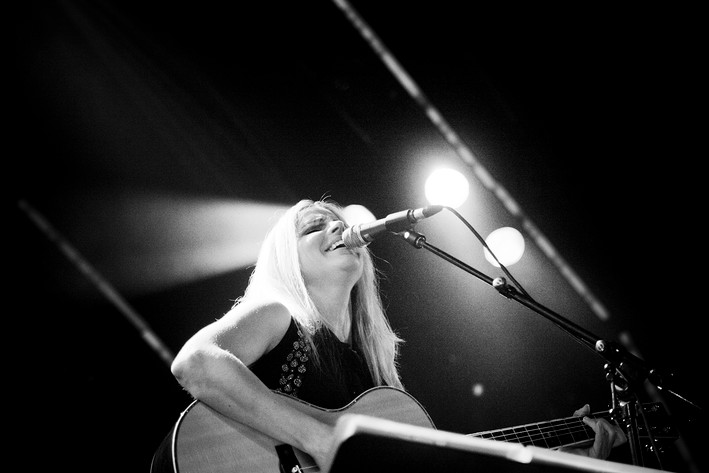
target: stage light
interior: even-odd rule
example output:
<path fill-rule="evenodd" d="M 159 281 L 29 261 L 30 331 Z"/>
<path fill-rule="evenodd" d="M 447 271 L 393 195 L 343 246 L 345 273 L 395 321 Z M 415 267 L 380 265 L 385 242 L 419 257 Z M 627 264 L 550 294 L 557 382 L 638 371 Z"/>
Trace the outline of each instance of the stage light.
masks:
<path fill-rule="evenodd" d="M 288 206 L 264 202 L 213 198 L 134 191 L 121 193 L 107 191 L 70 202 L 74 217 L 73 228 L 67 228 L 66 239 L 82 253 L 123 294 L 137 294 L 163 290 L 229 272 L 248 268 L 255 263 L 262 239 L 277 217 Z"/>
<path fill-rule="evenodd" d="M 477 382 L 472 385 L 472 387 L 471 391 L 474 397 L 479 397 L 483 396 L 485 389 L 483 384 L 478 382 Z"/>
<path fill-rule="evenodd" d="M 123 275 L 130 266 L 132 274 L 139 280 L 130 284 L 132 290 L 142 291 L 182 284 L 251 266 L 255 263 L 262 239 L 279 214 L 285 210 L 287 206 L 260 202 L 174 196 L 142 195 L 132 199 L 124 208 L 130 212 L 123 215 L 124 229 L 124 239 L 130 249 L 122 252 L 123 257 L 119 261 Z"/>
<path fill-rule="evenodd" d="M 490 233 L 485 240 L 488 246 L 499 260 L 502 265 L 509 266 L 519 261 L 524 253 L 525 245 L 524 239 L 520 232 L 514 228 L 510 227 L 502 227 Z M 500 266 L 485 247 L 484 249 L 485 258 L 494 266 L 498 267 Z"/>
<path fill-rule="evenodd" d="M 441 205 L 456 208 L 463 204 L 467 198 L 469 193 L 469 183 L 462 173 L 450 168 L 442 168 L 433 172 L 426 181 L 425 186 L 425 194 L 427 199 L 431 205 Z"/>
<path fill-rule="evenodd" d="M 357 204 L 352 204 L 344 207 L 343 211 L 345 218 L 347 224 L 351 226 L 356 224 L 374 221 L 376 218 L 369 209 L 364 206 Z"/>

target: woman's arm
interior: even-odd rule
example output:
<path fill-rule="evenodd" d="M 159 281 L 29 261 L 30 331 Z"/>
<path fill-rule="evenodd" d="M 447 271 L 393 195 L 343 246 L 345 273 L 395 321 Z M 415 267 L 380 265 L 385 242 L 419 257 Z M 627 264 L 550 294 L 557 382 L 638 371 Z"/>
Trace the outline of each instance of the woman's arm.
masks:
<path fill-rule="evenodd" d="M 244 303 L 235 307 L 222 318 L 203 328 L 188 340 L 173 361 L 172 372 L 182 386 L 194 397 L 226 416 L 258 430 L 268 436 L 293 446 L 310 454 L 320 466 L 331 447 L 333 427 L 319 421 L 297 410 L 285 403 L 282 397 L 275 394 L 252 373 L 248 366 L 277 345 L 287 331 L 291 318 L 290 314 L 284 306 L 278 303 L 256 305 Z"/>

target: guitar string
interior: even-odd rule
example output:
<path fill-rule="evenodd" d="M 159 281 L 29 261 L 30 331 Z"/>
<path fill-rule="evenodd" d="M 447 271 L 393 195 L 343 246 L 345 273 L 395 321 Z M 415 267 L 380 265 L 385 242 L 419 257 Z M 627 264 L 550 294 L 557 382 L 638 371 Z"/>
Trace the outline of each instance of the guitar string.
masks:
<path fill-rule="evenodd" d="M 481 437 L 492 440 L 501 440 L 507 442 L 512 442 L 526 445 L 530 444 L 539 446 L 556 447 L 588 440 L 592 437 L 593 431 L 589 429 L 588 431 L 581 430 L 571 431 L 564 435 L 557 435 L 553 437 L 542 435 L 525 435 L 523 439 L 519 435 L 488 437 Z M 562 439 L 565 437 L 570 437 L 569 441 Z"/>
<path fill-rule="evenodd" d="M 585 434 L 583 440 L 588 440 L 593 434 L 593 430 L 581 420 L 560 420 L 539 424 L 532 424 L 515 428 L 498 431 L 484 432 L 476 434 L 472 434 L 472 436 L 488 439 L 497 440 L 512 441 L 518 443 L 529 443 L 549 446 L 549 441 L 553 441 L 565 436 L 571 436 L 572 439 L 576 440 L 575 435 Z"/>
<path fill-rule="evenodd" d="M 521 428 L 509 429 L 492 434 L 491 438 L 495 438 L 532 437 L 543 437 L 567 435 L 584 431 L 586 432 L 593 430 L 581 422 L 576 422 L 575 424 L 571 425 L 561 423 L 554 425 L 549 424 L 543 427 L 536 427 L 532 429 L 525 427 L 523 431 Z"/>
<path fill-rule="evenodd" d="M 541 425 L 544 428 L 550 428 L 553 430 L 558 427 L 548 427 L 546 426 L 568 425 L 570 422 L 574 428 L 579 425 L 588 427 L 583 422 L 582 417 L 572 417 L 570 418 L 565 418 L 537 423 L 532 423 L 524 425 L 513 427 L 480 432 L 469 435 L 478 436 L 488 434 L 493 434 L 505 432 L 512 432 L 516 430 L 534 428 L 532 429 L 542 430 Z M 602 412 L 591 415 L 591 417 L 597 418 L 601 417 L 611 420 L 609 413 Z"/>

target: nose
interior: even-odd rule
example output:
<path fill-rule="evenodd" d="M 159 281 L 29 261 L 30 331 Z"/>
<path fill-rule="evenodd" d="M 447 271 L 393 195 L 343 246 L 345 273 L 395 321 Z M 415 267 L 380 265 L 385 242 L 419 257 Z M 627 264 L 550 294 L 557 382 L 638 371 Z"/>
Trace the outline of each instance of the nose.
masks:
<path fill-rule="evenodd" d="M 328 233 L 341 233 L 345 230 L 345 225 L 343 221 L 339 220 L 334 220 L 330 222 L 328 229 Z"/>

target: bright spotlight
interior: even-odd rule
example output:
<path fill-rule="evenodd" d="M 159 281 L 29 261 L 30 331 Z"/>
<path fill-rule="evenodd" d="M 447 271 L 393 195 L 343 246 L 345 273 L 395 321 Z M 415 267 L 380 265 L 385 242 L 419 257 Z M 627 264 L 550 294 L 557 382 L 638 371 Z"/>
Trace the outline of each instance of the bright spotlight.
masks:
<path fill-rule="evenodd" d="M 443 168 L 435 171 L 430 175 L 425 184 L 425 194 L 427 199 L 431 205 L 441 205 L 456 208 L 463 204 L 467 198 L 469 193 L 469 184 L 466 178 L 459 172 L 455 170 L 447 168 Z"/>
<path fill-rule="evenodd" d="M 91 252 L 101 257 L 95 261 L 119 290 L 127 294 L 140 294 L 161 290 L 234 271 L 247 269 L 255 263 L 262 240 L 279 214 L 286 210 L 289 206 L 255 201 L 245 201 L 142 192 L 114 193 L 107 191 L 89 199 L 80 198 L 72 204 L 77 216 L 77 228 L 81 229 L 84 238 L 97 242 Z"/>
<path fill-rule="evenodd" d="M 376 219 L 372 212 L 364 206 L 356 204 L 346 206 L 343 210 L 343 213 L 347 224 L 351 226 L 356 224 L 374 221 Z"/>
<path fill-rule="evenodd" d="M 484 394 L 485 388 L 484 390 L 484 385 L 481 383 L 478 382 L 474 383 L 471 390 L 474 397 L 480 397 Z"/>
<path fill-rule="evenodd" d="M 486 243 L 498 259 L 502 265 L 509 266 L 519 261 L 524 253 L 525 243 L 522 234 L 514 228 L 510 227 L 502 227 L 490 233 L 486 239 Z M 498 267 L 500 266 L 485 247 L 484 252 L 485 258 L 494 266 Z"/>

